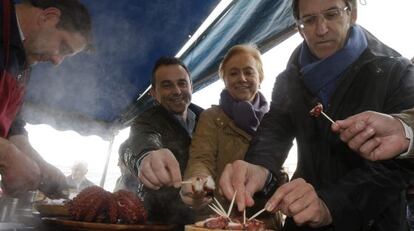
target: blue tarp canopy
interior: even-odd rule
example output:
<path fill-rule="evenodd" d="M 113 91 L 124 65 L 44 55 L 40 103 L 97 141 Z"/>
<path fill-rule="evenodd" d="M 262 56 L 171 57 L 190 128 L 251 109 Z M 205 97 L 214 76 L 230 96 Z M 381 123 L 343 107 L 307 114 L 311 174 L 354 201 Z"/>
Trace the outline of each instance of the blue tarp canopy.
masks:
<path fill-rule="evenodd" d="M 152 103 L 146 91 L 150 85 L 151 69 L 156 59 L 163 55 L 174 56 L 207 17 L 219 2 L 218 0 L 191 1 L 185 0 L 139 0 L 135 1 L 121 0 L 82 0 L 92 12 L 95 52 L 91 54 L 81 54 L 68 59 L 58 67 L 42 63 L 33 68 L 22 116 L 26 121 L 33 124 L 49 124 L 59 130 L 73 130 L 85 135 L 98 135 L 104 138 L 109 138 L 118 130 L 128 126 L 133 119 L 145 108 Z M 289 0 L 234 0 L 181 57 L 188 66 L 192 75 L 195 90 L 198 90 L 217 80 L 216 70 L 221 59 L 230 46 L 240 43 L 252 43 L 257 45 L 263 52 L 282 41 L 294 31 L 292 14 Z"/>

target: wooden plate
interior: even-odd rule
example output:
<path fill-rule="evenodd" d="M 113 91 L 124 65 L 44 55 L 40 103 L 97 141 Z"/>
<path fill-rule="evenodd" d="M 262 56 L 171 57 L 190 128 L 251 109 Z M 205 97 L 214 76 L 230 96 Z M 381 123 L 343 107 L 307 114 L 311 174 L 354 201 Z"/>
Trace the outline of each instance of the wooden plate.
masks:
<path fill-rule="evenodd" d="M 34 208 L 38 211 L 41 217 L 65 217 L 70 216 L 69 213 L 67 206 L 63 205 L 53 204 L 48 204 L 36 203 L 35 205 L 34 203 Z"/>
<path fill-rule="evenodd" d="M 124 224 L 108 224 L 104 223 L 84 222 L 71 220 L 67 218 L 49 217 L 43 217 L 42 221 L 45 226 L 51 230 L 63 230 L 67 231 L 69 230 L 73 231 L 76 230 L 80 231 L 97 230 L 104 231 L 115 230 L 142 231 L 146 230 L 151 231 L 171 231 L 175 229 L 177 225 L 167 225 L 145 224 L 130 225 Z"/>
<path fill-rule="evenodd" d="M 185 227 L 185 231 L 227 231 L 229 230 L 215 229 L 210 229 L 206 228 L 198 227 L 194 225 L 186 225 Z M 266 230 L 268 231 L 272 231 L 274 230 L 268 229 Z"/>
<path fill-rule="evenodd" d="M 224 231 L 226 230 L 218 229 L 210 229 L 194 226 L 196 225 L 186 225 L 185 227 L 185 231 Z"/>

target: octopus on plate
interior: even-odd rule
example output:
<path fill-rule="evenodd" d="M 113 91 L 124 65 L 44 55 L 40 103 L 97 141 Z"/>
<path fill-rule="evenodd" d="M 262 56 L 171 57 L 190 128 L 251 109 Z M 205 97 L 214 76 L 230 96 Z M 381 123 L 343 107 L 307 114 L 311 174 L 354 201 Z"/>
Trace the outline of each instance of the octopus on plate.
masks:
<path fill-rule="evenodd" d="M 68 202 L 69 212 L 73 219 L 79 221 L 93 222 L 114 223 L 122 223 L 129 224 L 144 223 L 147 218 L 147 213 L 144 208 L 143 203 L 134 193 L 123 190 L 120 190 L 114 193 L 109 192 L 98 186 L 91 186 L 83 190 L 72 200 Z"/>
<path fill-rule="evenodd" d="M 133 224 L 146 222 L 147 218 L 147 213 L 145 209 L 141 200 L 132 192 L 124 190 L 120 190 L 112 194 L 115 199 L 118 211 L 118 218 L 120 221 L 120 223 Z"/>
<path fill-rule="evenodd" d="M 264 222 L 256 219 L 247 220 L 244 224 L 242 220 L 243 219 L 236 218 L 230 219 L 226 217 L 220 216 L 215 216 L 217 217 L 212 217 L 205 219 L 207 220 L 200 221 L 195 223 L 195 226 L 207 229 L 218 230 L 235 230 L 258 231 L 264 231 L 266 230 L 266 226 Z"/>

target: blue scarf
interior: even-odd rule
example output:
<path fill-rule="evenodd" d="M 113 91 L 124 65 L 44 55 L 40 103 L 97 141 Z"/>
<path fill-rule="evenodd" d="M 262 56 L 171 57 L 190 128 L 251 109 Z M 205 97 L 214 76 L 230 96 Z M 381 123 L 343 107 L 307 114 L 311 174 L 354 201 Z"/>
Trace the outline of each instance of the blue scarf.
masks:
<path fill-rule="evenodd" d="M 227 116 L 228 116 L 233 120 L 237 127 L 238 127 L 250 135 L 254 134 L 257 129 L 264 114 L 268 112 L 269 108 L 268 103 L 263 95 L 258 91 L 256 95 L 252 102 L 246 101 L 237 101 L 229 94 L 227 90 L 223 90 L 220 96 L 221 96 L 219 104 Z"/>
<path fill-rule="evenodd" d="M 301 72 L 303 76 L 304 83 L 309 90 L 320 98 L 324 106 L 328 105 L 330 97 L 336 88 L 336 83 L 345 69 L 355 61 L 358 59 L 358 58 L 368 46 L 367 40 L 363 31 L 360 26 L 355 25 L 350 28 L 350 34 L 345 46 L 334 54 L 324 59 L 320 60 L 312 55 L 306 43 L 304 41 L 302 44 L 299 56 L 299 64 L 301 67 Z"/>

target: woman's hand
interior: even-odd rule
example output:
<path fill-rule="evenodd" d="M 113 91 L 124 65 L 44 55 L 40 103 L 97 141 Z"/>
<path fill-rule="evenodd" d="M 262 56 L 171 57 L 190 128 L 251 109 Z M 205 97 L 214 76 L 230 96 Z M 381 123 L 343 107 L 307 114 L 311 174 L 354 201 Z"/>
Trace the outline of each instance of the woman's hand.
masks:
<path fill-rule="evenodd" d="M 211 176 L 194 176 L 183 182 L 182 187 L 181 185 L 180 195 L 184 203 L 191 207 L 196 208 L 203 207 L 211 202 L 213 193 L 215 188 L 214 181 Z"/>

